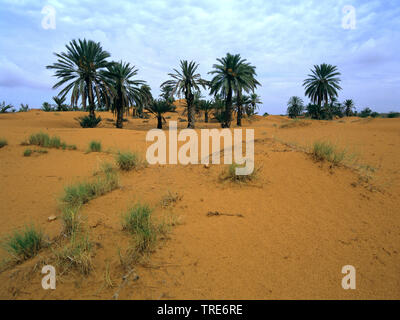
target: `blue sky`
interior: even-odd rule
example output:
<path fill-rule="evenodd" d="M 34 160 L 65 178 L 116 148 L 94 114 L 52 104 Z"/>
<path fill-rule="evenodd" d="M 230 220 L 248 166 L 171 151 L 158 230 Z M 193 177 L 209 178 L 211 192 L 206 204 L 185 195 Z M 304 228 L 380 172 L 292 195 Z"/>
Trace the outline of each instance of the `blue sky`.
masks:
<path fill-rule="evenodd" d="M 123 60 L 135 65 L 139 70 L 138 78 L 148 81 L 155 97 L 159 94 L 159 85 L 168 79 L 168 73 L 178 66 L 180 59 L 194 60 L 200 64 L 199 70 L 204 79 L 211 79 L 208 74 L 217 58 L 224 56 L 227 52 L 238 53 L 257 67 L 258 80 L 263 84 L 257 91 L 263 102 L 260 113 L 285 114 L 287 101 L 293 94 L 301 97 L 307 102 L 302 84 L 313 64 L 326 63 L 337 65 L 342 75 L 340 102 L 351 97 L 355 102 L 358 110 L 365 107 L 381 112 L 400 109 L 400 0 L 375 1 L 329 0 L 319 1 L 307 0 L 299 1 L 279 0 L 273 1 L 219 0 L 193 1 L 185 0 L 163 1 L 132 1 L 52 0 L 46 1 L 0 0 L 0 99 L 17 106 L 21 103 L 28 103 L 31 108 L 39 108 L 44 101 L 49 101 L 59 92 L 51 89 L 55 81 L 51 70 L 46 70 L 45 66 L 56 61 L 53 52 L 64 51 L 66 43 L 75 38 L 86 38 L 101 42 L 103 48 L 111 53 L 113 60 Z M 42 28 L 42 7 L 51 5 L 56 11 L 56 29 L 46 29 Z M 356 29 L 344 29 L 342 25 L 343 8 L 346 4 L 355 7 Z"/>

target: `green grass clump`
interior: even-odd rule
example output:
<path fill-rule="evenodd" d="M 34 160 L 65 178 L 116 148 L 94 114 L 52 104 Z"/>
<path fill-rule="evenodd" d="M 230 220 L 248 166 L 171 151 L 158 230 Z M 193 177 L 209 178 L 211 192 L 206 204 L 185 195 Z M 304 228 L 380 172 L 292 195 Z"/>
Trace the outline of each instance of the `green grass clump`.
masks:
<path fill-rule="evenodd" d="M 67 206 L 72 207 L 77 207 L 88 202 L 92 199 L 96 198 L 109 192 L 119 187 L 119 179 L 117 173 L 113 172 L 109 172 L 98 177 L 93 181 L 80 182 L 73 185 L 67 186 L 64 190 L 64 194 L 60 200 Z"/>
<path fill-rule="evenodd" d="M 247 175 L 237 175 L 236 173 L 236 169 L 241 167 L 243 166 L 236 163 L 232 163 L 222 172 L 220 176 L 220 180 L 225 181 L 229 181 L 237 183 L 246 183 L 255 180 L 260 169 L 254 168 L 253 172 L 251 174 Z"/>
<path fill-rule="evenodd" d="M 48 147 L 50 144 L 50 138 L 48 134 L 47 133 L 39 132 L 40 133 L 33 134 L 29 137 L 28 142 L 31 145 L 36 145 L 44 147 Z"/>
<path fill-rule="evenodd" d="M 116 161 L 118 166 L 121 170 L 128 171 L 141 168 L 144 164 L 144 162 L 141 158 L 138 153 L 134 152 L 119 152 L 116 158 Z"/>
<path fill-rule="evenodd" d="M 25 150 L 24 151 L 23 156 L 26 157 L 27 157 L 31 156 L 32 152 L 32 150 L 31 149 L 27 149 Z"/>
<path fill-rule="evenodd" d="M 2 148 L 7 145 L 8 145 L 8 143 L 6 139 L 2 138 L 0 138 L 0 148 Z"/>
<path fill-rule="evenodd" d="M 123 230 L 127 231 L 134 236 L 135 243 L 134 250 L 135 255 L 140 255 L 145 253 L 150 250 L 157 239 L 157 227 L 153 225 L 151 219 L 152 209 L 147 205 L 143 205 L 139 203 L 130 208 L 123 216 L 122 219 L 122 224 Z"/>
<path fill-rule="evenodd" d="M 312 155 L 315 160 L 320 161 L 327 161 L 333 164 L 334 165 L 338 165 L 344 161 L 346 155 L 346 151 L 344 150 L 338 150 L 336 146 L 335 146 L 329 142 L 324 142 L 316 141 L 318 142 L 314 142 L 311 152 Z"/>
<path fill-rule="evenodd" d="M 37 255 L 39 251 L 44 245 L 44 238 L 43 233 L 39 230 L 37 230 L 34 226 L 30 226 L 21 231 L 16 231 L 11 235 L 6 238 L 3 246 L 8 253 L 14 258 L 18 261 L 24 261 Z"/>
<path fill-rule="evenodd" d="M 97 141 L 94 141 L 94 140 L 89 143 L 88 152 L 101 152 L 102 148 L 101 146 L 101 142 Z"/>
<path fill-rule="evenodd" d="M 51 137 L 46 133 L 40 132 L 39 133 L 33 134 L 29 137 L 27 142 L 23 142 L 22 145 L 36 145 L 42 147 L 49 148 L 64 149 L 68 148 L 66 143 L 61 141 L 59 137 L 55 136 Z"/>

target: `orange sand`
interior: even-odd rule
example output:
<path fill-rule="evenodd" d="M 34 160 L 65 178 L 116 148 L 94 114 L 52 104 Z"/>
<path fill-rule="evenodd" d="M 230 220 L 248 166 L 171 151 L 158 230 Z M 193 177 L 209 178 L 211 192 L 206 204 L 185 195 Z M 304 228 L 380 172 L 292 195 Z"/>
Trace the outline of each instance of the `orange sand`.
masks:
<path fill-rule="evenodd" d="M 165 212 L 157 205 L 168 190 L 184 196 L 172 211 L 181 217 L 182 223 L 174 228 L 168 240 L 160 242 L 146 265 L 137 266 L 139 281 L 128 283 L 120 292 L 121 299 L 400 299 L 400 196 L 400 119 L 361 119 L 353 118 L 331 121 L 310 121 L 310 126 L 279 128 L 287 119 L 277 115 L 245 122 L 245 128 L 255 128 L 255 149 L 256 165 L 262 167 L 257 185 L 234 185 L 217 181 L 223 165 L 213 165 L 208 169 L 200 165 L 183 165 L 150 166 L 138 172 L 121 173 L 121 188 L 94 200 L 81 209 L 86 216 L 92 239 L 97 244 L 94 250 L 94 271 L 86 278 L 71 273 L 58 278 L 56 291 L 42 290 L 39 260 L 48 250 L 31 260 L 0 273 L 0 299 L 110 299 L 118 289 L 104 287 L 105 265 L 110 264 L 111 279 L 118 287 L 124 273 L 119 263 L 118 248 L 126 248 L 129 237 L 121 231 L 120 218 L 125 209 L 137 200 L 146 201 L 154 207 L 157 214 Z M 102 159 L 113 160 L 113 155 L 105 153 L 84 153 L 90 140 L 101 140 L 104 149 L 146 151 L 146 131 L 156 127 L 156 120 L 129 119 L 123 130 L 114 129 L 113 123 L 105 120 L 113 118 L 111 113 L 99 113 L 104 120 L 98 129 L 82 129 L 74 119 L 84 114 L 79 112 L 49 113 L 33 110 L 26 113 L 0 114 L 0 136 L 7 139 L 9 145 L 0 150 L 0 237 L 32 222 L 39 226 L 52 238 L 60 234 L 61 219 L 48 223 L 47 217 L 59 213 L 57 201 L 66 184 L 90 177 Z M 356 154 L 358 162 L 377 168 L 369 185 L 358 184 L 358 173 L 346 168 L 334 168 L 314 162 L 307 154 L 282 143 L 306 147 L 317 139 L 328 140 Z M 22 157 L 24 147 L 19 144 L 28 136 L 41 130 L 56 135 L 66 142 L 79 146 L 77 151 L 49 150 L 48 154 Z M 357 289 L 345 291 L 341 288 L 342 266 L 355 265 L 357 272 Z M 245 217 L 228 216 L 207 217 L 209 210 L 241 215 Z M 204 124 L 199 118 L 197 128 L 219 128 L 217 123 Z M 186 122 L 178 122 L 180 128 L 185 128 Z M 167 114 L 176 120 L 177 113 Z"/>

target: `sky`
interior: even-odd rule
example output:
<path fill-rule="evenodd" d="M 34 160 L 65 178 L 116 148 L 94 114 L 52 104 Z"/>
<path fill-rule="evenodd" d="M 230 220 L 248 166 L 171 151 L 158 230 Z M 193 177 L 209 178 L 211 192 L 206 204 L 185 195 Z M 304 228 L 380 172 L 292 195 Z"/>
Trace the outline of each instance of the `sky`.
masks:
<path fill-rule="evenodd" d="M 286 112 L 287 102 L 291 96 L 300 96 L 306 104 L 310 100 L 304 96 L 303 82 L 314 65 L 324 63 L 336 65 L 341 74 L 341 89 L 338 100 L 353 99 L 358 110 L 368 107 L 377 112 L 400 111 L 400 0 L 375 1 L 359 0 L 290 1 L 286 0 L 197 0 L 150 1 L 48 0 L 0 0 L 0 100 L 18 106 L 22 103 L 28 103 L 31 108 L 39 108 L 44 101 L 50 102 L 60 92 L 51 88 L 57 82 L 52 71 L 44 67 L 57 61 L 53 53 L 65 51 L 65 45 L 73 39 L 84 38 L 100 42 L 104 50 L 109 51 L 112 60 L 129 62 L 139 68 L 138 79 L 145 80 L 152 88 L 153 96 L 158 96 L 160 84 L 169 79 L 168 74 L 174 68 L 178 68 L 180 60 L 193 60 L 199 63 L 199 71 L 204 79 L 211 80 L 210 72 L 215 61 L 229 53 L 240 53 L 242 57 L 256 67 L 257 77 L 261 85 L 257 90 L 263 103 L 258 113 L 281 114 Z"/>

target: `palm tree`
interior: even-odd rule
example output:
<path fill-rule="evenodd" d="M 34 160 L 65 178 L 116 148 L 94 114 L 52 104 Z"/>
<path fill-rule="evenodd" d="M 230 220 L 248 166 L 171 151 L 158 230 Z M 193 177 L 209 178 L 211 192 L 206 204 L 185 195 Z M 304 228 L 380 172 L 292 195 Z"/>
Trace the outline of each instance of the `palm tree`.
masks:
<path fill-rule="evenodd" d="M 208 123 L 209 121 L 209 112 L 214 108 L 213 101 L 207 100 L 200 100 L 199 105 L 199 109 L 203 111 L 204 113 L 205 119 L 205 123 Z"/>
<path fill-rule="evenodd" d="M 200 91 L 200 86 L 205 89 L 207 82 L 201 78 L 200 74 L 196 72 L 199 65 L 193 61 L 189 62 L 185 60 L 180 62 L 181 72 L 174 68 L 174 73 L 170 73 L 168 74 L 172 79 L 165 82 L 160 86 L 171 86 L 174 88 L 172 92 L 173 96 L 176 93 L 181 94 L 183 93 L 185 97 L 188 111 L 188 128 L 195 128 L 195 121 L 193 105 L 194 99 L 194 94 L 196 91 Z"/>
<path fill-rule="evenodd" d="M 143 110 L 152 103 L 153 99 L 150 86 L 149 87 L 146 83 L 140 87 L 141 94 L 140 99 L 140 101 L 138 101 L 133 109 L 132 116 L 135 117 L 137 111 L 138 116 L 143 119 Z"/>
<path fill-rule="evenodd" d="M 145 81 L 139 80 L 133 80 L 132 78 L 136 76 L 138 71 L 134 66 L 130 66 L 130 64 L 121 61 L 111 63 L 107 68 L 107 70 L 102 72 L 102 76 L 106 79 L 107 83 L 109 83 L 112 95 L 112 111 L 117 114 L 116 128 L 123 128 L 123 115 L 128 109 L 131 104 L 141 104 L 143 96 L 143 91 L 141 86 L 145 84 Z"/>
<path fill-rule="evenodd" d="M 248 91 L 255 88 L 258 83 L 254 76 L 256 75 L 255 68 L 245 61 L 247 60 L 241 58 L 240 54 L 233 55 L 229 53 L 227 53 L 226 57 L 216 60 L 220 63 L 213 65 L 214 70 L 208 73 L 214 75 L 214 76 L 210 83 L 210 94 L 214 95 L 219 92 L 225 99 L 225 109 L 224 120 L 221 124 L 223 128 L 229 128 L 232 120 L 232 107 L 233 93 L 235 92 L 241 94 L 242 90 Z M 241 98 L 239 95 L 239 102 Z"/>
<path fill-rule="evenodd" d="M 328 104 L 330 99 L 338 96 L 337 90 L 341 90 L 339 84 L 341 80 L 337 77 L 341 75 L 337 70 L 337 67 L 325 63 L 320 65 L 314 65 L 314 70 L 311 70 L 312 74 L 309 74 L 307 79 L 304 81 L 303 86 L 305 86 L 305 95 L 309 97 L 314 104 L 318 105 L 318 118 L 320 118 L 321 108 L 322 101 L 323 103 Z"/>
<path fill-rule="evenodd" d="M 258 104 L 262 104 L 261 99 L 260 101 L 260 96 L 257 95 L 259 94 L 253 93 L 250 96 L 250 102 L 245 109 L 247 115 L 250 116 L 255 114 L 255 110 L 259 109 L 258 108 Z"/>
<path fill-rule="evenodd" d="M 295 118 L 299 116 L 300 116 L 304 109 L 304 105 L 303 101 L 300 97 L 294 96 L 290 98 L 287 104 L 288 108 L 287 109 L 287 113 L 290 118 Z"/>
<path fill-rule="evenodd" d="M 163 85 L 160 87 L 161 91 L 160 98 L 161 96 L 164 100 L 168 100 L 172 99 L 173 101 L 173 95 L 174 87 L 171 85 Z"/>
<path fill-rule="evenodd" d="M 81 97 L 83 108 L 86 109 L 86 101 L 88 98 L 90 117 L 95 117 L 95 96 L 99 102 L 101 94 L 109 94 L 108 84 L 100 71 L 108 67 L 110 63 L 106 60 L 111 56 L 108 52 L 103 50 L 100 44 L 90 40 L 85 40 L 77 39 L 79 41 L 73 40 L 66 46 L 67 52 L 55 53 L 58 59 L 56 63 L 45 68 L 55 70 L 55 76 L 61 80 L 52 87 L 55 89 L 61 86 L 65 85 L 58 95 L 64 98 L 71 90 L 71 105 L 76 105 Z"/>
<path fill-rule="evenodd" d="M 66 98 L 64 97 L 60 97 L 54 96 L 53 99 L 56 105 L 56 110 L 59 111 L 66 111 L 68 110 L 68 106 L 65 103 Z"/>
<path fill-rule="evenodd" d="M 146 107 L 147 110 L 155 115 L 157 119 L 157 129 L 162 129 L 162 125 L 163 121 L 166 122 L 166 121 L 163 116 L 164 113 L 173 111 L 174 110 L 174 106 L 167 100 L 161 99 L 156 99 L 155 101 L 154 99 L 150 105 Z"/>
<path fill-rule="evenodd" d="M 352 99 L 348 99 L 346 100 L 345 100 L 343 104 L 345 109 L 345 113 L 347 117 L 351 116 L 353 113 L 353 109 L 355 109 L 355 107 L 354 103 Z"/>

